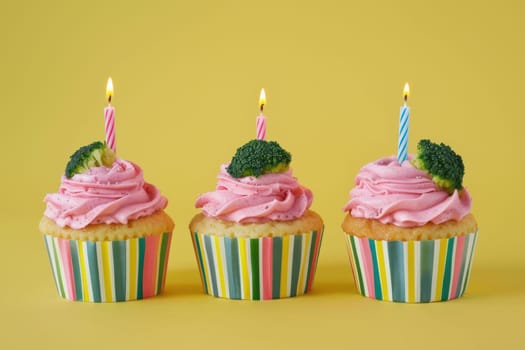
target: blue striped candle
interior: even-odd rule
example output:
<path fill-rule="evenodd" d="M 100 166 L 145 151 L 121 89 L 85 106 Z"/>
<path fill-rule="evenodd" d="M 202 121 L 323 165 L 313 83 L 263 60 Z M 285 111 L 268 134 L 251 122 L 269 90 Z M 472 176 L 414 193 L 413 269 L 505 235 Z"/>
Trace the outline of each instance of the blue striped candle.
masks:
<path fill-rule="evenodd" d="M 410 114 L 410 109 L 407 105 L 407 101 L 409 92 L 409 86 L 406 82 L 403 93 L 404 95 L 404 104 L 400 110 L 399 130 L 398 149 L 398 154 L 397 159 L 400 164 L 407 159 L 408 155 L 407 151 L 408 141 L 409 124 Z"/>

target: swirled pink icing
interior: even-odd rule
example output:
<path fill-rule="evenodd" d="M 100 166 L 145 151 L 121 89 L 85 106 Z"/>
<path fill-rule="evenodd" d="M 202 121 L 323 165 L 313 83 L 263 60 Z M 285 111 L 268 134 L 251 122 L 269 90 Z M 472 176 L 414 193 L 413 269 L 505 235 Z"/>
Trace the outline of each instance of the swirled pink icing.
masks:
<path fill-rule="evenodd" d="M 365 165 L 356 176 L 355 186 L 350 192 L 350 199 L 343 211 L 349 211 L 353 217 L 375 219 L 385 224 L 392 224 L 402 227 L 410 227 L 421 226 L 430 222 L 438 224 L 451 220 L 459 221 L 470 212 L 471 204 L 471 198 L 469 193 L 465 188 L 460 191 L 455 190 L 451 195 L 439 188 L 432 180 L 428 173 L 416 168 L 407 160 L 400 165 L 394 157 L 387 157 Z"/>
<path fill-rule="evenodd" d="M 77 174 L 69 179 L 63 175 L 58 193 L 49 194 L 45 196 L 46 208 L 44 215 L 55 221 L 61 227 L 69 226 L 74 229 L 79 229 L 91 224 L 110 224 L 114 223 L 127 224 L 131 220 L 150 215 L 157 211 L 166 208 L 167 200 L 155 186 L 144 181 L 142 169 L 134 163 L 117 158 L 111 167 L 95 167 L 90 169 L 85 173 Z"/>
<path fill-rule="evenodd" d="M 313 195 L 310 190 L 300 185 L 290 169 L 284 173 L 271 173 L 262 175 L 258 177 L 249 176 L 236 179 L 230 176 L 226 170 L 228 164 L 222 164 L 215 191 L 209 192 L 199 196 L 195 204 L 196 208 L 201 208 L 204 215 L 224 220 L 243 223 L 258 222 L 264 222 L 272 220 L 279 221 L 287 221 L 301 217 L 311 206 Z"/>

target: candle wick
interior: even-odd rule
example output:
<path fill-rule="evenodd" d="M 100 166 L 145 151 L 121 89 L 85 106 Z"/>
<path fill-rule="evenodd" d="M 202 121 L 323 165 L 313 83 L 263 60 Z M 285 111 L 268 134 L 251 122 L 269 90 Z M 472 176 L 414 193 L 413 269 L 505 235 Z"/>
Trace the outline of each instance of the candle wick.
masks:
<path fill-rule="evenodd" d="M 406 93 L 404 96 L 404 100 L 405 106 L 407 104 L 408 96 Z"/>
<path fill-rule="evenodd" d="M 260 112 L 262 113 L 264 108 L 264 104 L 261 104 L 260 108 Z"/>
<path fill-rule="evenodd" d="M 108 98 L 108 104 L 111 104 L 112 96 L 113 95 L 109 95 Z"/>

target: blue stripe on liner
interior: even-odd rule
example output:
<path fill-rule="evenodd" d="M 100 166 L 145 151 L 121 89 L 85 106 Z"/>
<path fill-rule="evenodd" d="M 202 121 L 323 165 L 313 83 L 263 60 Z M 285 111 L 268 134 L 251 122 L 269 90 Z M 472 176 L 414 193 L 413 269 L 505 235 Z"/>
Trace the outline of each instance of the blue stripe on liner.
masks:
<path fill-rule="evenodd" d="M 126 241 L 122 240 L 117 240 L 112 242 L 113 266 L 114 279 L 115 287 L 115 295 L 116 301 L 126 301 L 126 280 L 127 276 L 126 269 L 127 252 Z"/>
<path fill-rule="evenodd" d="M 71 240 L 69 241 L 71 256 L 73 271 L 75 291 L 77 301 L 82 301 L 83 299 L 82 281 L 80 267 L 79 259 L 78 244 L 76 240 Z"/>
<path fill-rule="evenodd" d="M 388 244 L 389 261 L 391 278 L 392 290 L 392 300 L 399 302 L 406 302 L 405 293 L 405 283 L 404 268 L 405 264 L 404 259 L 403 242 L 397 241 L 389 241 Z"/>
<path fill-rule="evenodd" d="M 420 302 L 430 302 L 432 293 L 432 283 L 434 259 L 434 250 L 435 240 L 424 240 L 420 242 Z"/>
<path fill-rule="evenodd" d="M 238 242 L 237 238 L 233 238 L 225 237 L 224 240 L 225 252 L 225 256 L 228 279 L 229 291 L 229 299 L 241 299 L 240 279 L 239 268 L 239 263 Z"/>
<path fill-rule="evenodd" d="M 98 265 L 97 250 L 97 246 L 95 242 L 87 241 L 86 244 L 88 262 L 90 274 L 90 278 L 91 284 L 93 291 L 93 300 L 96 302 L 101 302 L 101 292 L 100 287 Z"/>

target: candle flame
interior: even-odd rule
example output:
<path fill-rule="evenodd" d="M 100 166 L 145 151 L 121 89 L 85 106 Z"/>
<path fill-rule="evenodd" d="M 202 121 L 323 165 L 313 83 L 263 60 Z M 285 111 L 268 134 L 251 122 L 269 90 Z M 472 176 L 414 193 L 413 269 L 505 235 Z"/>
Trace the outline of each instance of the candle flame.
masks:
<path fill-rule="evenodd" d="M 111 100 L 114 93 L 112 78 L 110 77 L 109 77 L 107 82 L 106 91 L 106 96 L 108 100 L 109 103 L 111 103 Z"/>
<path fill-rule="evenodd" d="M 262 88 L 260 93 L 259 104 L 261 112 L 262 112 L 266 103 L 266 96 L 264 88 Z"/>
<path fill-rule="evenodd" d="M 410 90 L 408 82 L 407 82 L 404 87 L 403 92 L 403 97 L 405 102 L 407 102 Z"/>

